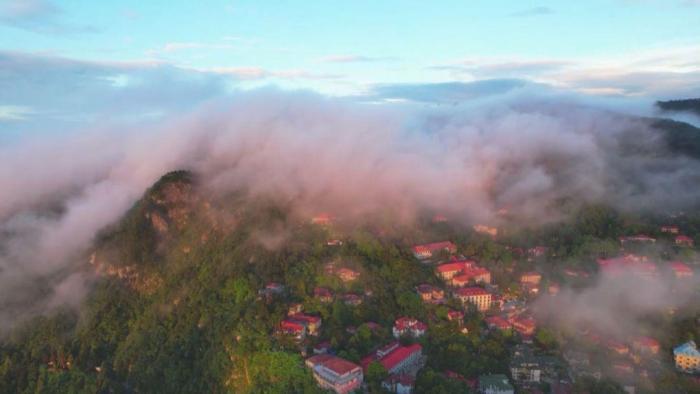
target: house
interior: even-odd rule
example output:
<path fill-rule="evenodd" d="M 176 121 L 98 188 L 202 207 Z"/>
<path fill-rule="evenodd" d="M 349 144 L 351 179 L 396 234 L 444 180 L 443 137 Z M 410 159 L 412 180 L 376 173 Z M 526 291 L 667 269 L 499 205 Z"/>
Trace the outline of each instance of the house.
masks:
<path fill-rule="evenodd" d="M 414 374 L 423 364 L 422 346 L 418 343 L 406 346 L 401 346 L 397 340 L 379 349 L 362 359 L 361 364 L 365 372 L 370 364 L 375 361 L 380 363 L 386 370 L 390 374 L 399 374 L 403 373 Z"/>
<path fill-rule="evenodd" d="M 396 320 L 392 330 L 395 338 L 405 335 L 409 335 L 413 337 L 419 337 L 425 334 L 425 332 L 427 329 L 427 325 L 422 322 L 410 317 L 401 317 Z"/>
<path fill-rule="evenodd" d="M 434 223 L 443 223 L 448 222 L 448 218 L 446 216 L 439 214 L 437 214 L 433 216 L 432 221 Z"/>
<path fill-rule="evenodd" d="M 675 244 L 681 246 L 692 247 L 694 243 L 692 239 L 692 238 L 689 237 L 684 235 L 677 235 L 675 238 Z"/>
<path fill-rule="evenodd" d="M 312 224 L 323 225 L 330 225 L 334 221 L 334 217 L 328 213 L 320 213 L 312 218 L 311 221 Z"/>
<path fill-rule="evenodd" d="M 695 341 L 690 341 L 676 347 L 673 351 L 676 368 L 680 371 L 688 373 L 696 373 L 700 372 L 700 351 L 698 351 Z"/>
<path fill-rule="evenodd" d="M 303 304 L 299 303 L 291 303 L 288 309 L 288 315 L 292 315 L 294 314 L 301 313 L 303 310 Z"/>
<path fill-rule="evenodd" d="M 619 355 L 625 355 L 629 353 L 629 347 L 624 343 L 611 339 L 606 341 L 606 347 L 613 352 Z"/>
<path fill-rule="evenodd" d="M 520 283 L 524 285 L 539 285 L 540 282 L 542 277 L 541 274 L 538 273 L 534 271 L 530 271 L 530 272 L 523 273 L 520 278 Z"/>
<path fill-rule="evenodd" d="M 339 278 L 344 282 L 351 282 L 356 280 L 359 278 L 360 274 L 359 272 L 348 268 L 339 268 L 336 273 Z"/>
<path fill-rule="evenodd" d="M 317 316 L 309 315 L 301 313 L 295 313 L 297 314 L 288 315 L 286 321 L 288 321 L 303 325 L 305 325 L 306 333 L 310 335 L 318 335 L 322 322 L 321 317 Z"/>
<path fill-rule="evenodd" d="M 413 393 L 414 388 L 415 384 L 415 378 L 408 374 L 393 374 L 386 379 L 382 382 L 382 386 L 387 390 L 392 393 L 401 394 L 409 394 Z"/>
<path fill-rule="evenodd" d="M 351 306 L 356 306 L 361 305 L 363 301 L 362 297 L 356 294 L 352 293 L 347 293 L 342 296 L 342 299 L 345 304 Z"/>
<path fill-rule="evenodd" d="M 481 375 L 479 378 L 479 393 L 486 394 L 514 394 L 514 390 L 513 386 L 509 383 L 508 379 L 505 375 L 501 374 L 494 374 L 490 375 Z"/>
<path fill-rule="evenodd" d="M 449 310 L 447 313 L 447 319 L 450 321 L 456 321 L 460 327 L 463 323 L 464 318 L 464 314 L 462 311 L 454 310 Z"/>
<path fill-rule="evenodd" d="M 504 331 L 505 330 L 510 330 L 512 327 L 511 323 L 505 319 L 499 316 L 486 317 L 485 321 L 489 329 L 496 329 Z"/>
<path fill-rule="evenodd" d="M 281 321 L 279 329 L 280 332 L 285 335 L 289 335 L 293 336 L 296 340 L 302 340 L 307 335 L 306 325 L 300 322 L 287 319 Z"/>
<path fill-rule="evenodd" d="M 679 229 L 677 226 L 673 226 L 667 225 L 666 226 L 662 226 L 660 230 L 661 230 L 662 233 L 679 234 Z"/>
<path fill-rule="evenodd" d="M 625 243 L 655 243 L 656 239 L 647 235 L 646 235 L 640 234 L 642 235 L 627 236 L 619 237 L 620 244 L 624 246 Z"/>
<path fill-rule="evenodd" d="M 445 297 L 443 290 L 437 287 L 427 284 L 422 284 L 415 287 L 418 294 L 424 302 L 434 303 L 438 304 L 444 302 Z"/>
<path fill-rule="evenodd" d="M 536 327 L 536 322 L 534 318 L 530 317 L 524 317 L 520 316 L 513 319 L 511 319 L 511 323 L 514 329 L 519 333 L 524 336 L 530 336 L 534 334 Z"/>
<path fill-rule="evenodd" d="M 456 245 L 451 242 L 447 241 L 438 242 L 420 245 L 417 245 L 412 248 L 413 253 L 416 258 L 421 260 L 428 259 L 432 257 L 439 252 L 443 252 L 447 253 L 452 254 L 456 253 L 457 249 Z"/>
<path fill-rule="evenodd" d="M 268 298 L 284 293 L 285 289 L 284 285 L 281 284 L 276 282 L 270 282 L 266 284 L 266 285 L 263 289 L 259 290 L 259 294 Z"/>
<path fill-rule="evenodd" d="M 546 246 L 534 246 L 536 247 L 529 248 L 527 251 L 528 255 L 535 258 L 544 256 L 546 253 L 548 249 Z"/>
<path fill-rule="evenodd" d="M 683 278 L 692 277 L 694 273 L 692 269 L 687 265 L 681 262 L 670 262 L 669 265 L 676 278 Z"/>
<path fill-rule="evenodd" d="M 632 343 L 632 347 L 638 352 L 642 354 L 658 354 L 660 347 L 659 343 L 656 339 L 649 337 L 641 336 L 634 339 Z"/>
<path fill-rule="evenodd" d="M 548 288 L 548 293 L 551 295 L 556 295 L 559 293 L 560 289 L 560 285 L 557 283 L 551 283 Z"/>
<path fill-rule="evenodd" d="M 539 383 L 541 377 L 542 369 L 538 360 L 534 355 L 531 349 L 525 346 L 520 345 L 515 347 L 510 364 L 511 378 L 517 383 L 522 383 L 526 384 L 535 383 Z"/>
<path fill-rule="evenodd" d="M 333 295 L 331 291 L 329 289 L 321 287 L 316 287 L 314 290 L 314 297 L 323 303 L 329 303 L 333 301 Z"/>
<path fill-rule="evenodd" d="M 339 239 L 331 239 L 326 242 L 327 246 L 341 246 L 343 245 L 343 241 Z"/>
<path fill-rule="evenodd" d="M 472 268 L 476 266 L 476 262 L 469 260 L 457 260 L 442 264 L 441 264 L 436 267 L 436 273 L 439 277 L 448 282 L 455 276 L 462 273 L 467 269 Z"/>
<path fill-rule="evenodd" d="M 626 254 L 626 255 L 619 257 L 604 259 L 598 259 L 597 262 L 601 272 L 610 276 L 615 276 L 627 274 L 632 274 L 644 277 L 649 277 L 657 275 L 657 268 L 655 264 L 651 262 L 649 262 L 647 256 L 639 256 L 632 254 Z"/>
<path fill-rule="evenodd" d="M 328 354 L 331 348 L 331 345 L 329 341 L 324 341 L 314 346 L 312 350 L 314 354 Z"/>
<path fill-rule="evenodd" d="M 468 268 L 462 271 L 462 273 L 452 278 L 451 284 L 456 287 L 463 287 L 473 282 L 476 283 L 483 283 L 487 284 L 491 282 L 491 274 L 489 270 L 481 267 L 471 267 L 473 268 Z"/>
<path fill-rule="evenodd" d="M 325 354 L 313 356 L 306 360 L 306 365 L 312 369 L 313 375 L 320 388 L 332 390 L 336 393 L 341 394 L 349 393 L 359 389 L 363 381 L 363 369 L 358 365 L 342 358 L 336 356 Z"/>
<path fill-rule="evenodd" d="M 474 231 L 478 233 L 483 234 L 489 235 L 492 237 L 496 237 L 498 233 L 498 229 L 494 227 L 487 226 L 487 225 L 478 224 L 473 226 Z"/>
<path fill-rule="evenodd" d="M 479 311 L 485 311 L 490 309 L 491 303 L 491 294 L 484 289 L 479 287 L 464 287 L 456 290 L 454 294 L 463 304 L 467 304 L 467 303 L 475 305 Z"/>

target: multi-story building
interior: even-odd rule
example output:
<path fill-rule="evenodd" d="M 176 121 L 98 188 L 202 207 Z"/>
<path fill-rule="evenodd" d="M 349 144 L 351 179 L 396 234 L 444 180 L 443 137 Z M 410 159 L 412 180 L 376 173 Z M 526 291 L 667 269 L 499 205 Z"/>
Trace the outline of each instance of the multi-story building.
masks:
<path fill-rule="evenodd" d="M 454 294 L 463 304 L 467 304 L 467 303 L 475 305 L 479 311 L 485 311 L 491 308 L 491 294 L 483 288 L 477 287 L 464 287 L 456 290 Z"/>
<path fill-rule="evenodd" d="M 363 381 L 363 371 L 360 366 L 342 358 L 327 354 L 313 356 L 306 360 L 306 365 L 312 369 L 313 375 L 319 386 L 324 389 L 329 389 L 339 394 L 345 394 L 359 389 Z"/>
<path fill-rule="evenodd" d="M 538 360 L 534 355 L 530 348 L 521 345 L 516 347 L 511 358 L 510 369 L 512 379 L 518 383 L 538 383 L 540 380 L 542 369 Z"/>
<path fill-rule="evenodd" d="M 441 264 L 436 267 L 436 272 L 439 277 L 448 282 L 455 276 L 462 273 L 466 269 L 472 268 L 477 265 L 474 261 L 470 260 L 458 260 L 456 261 L 452 261 L 447 263 Z"/>
<path fill-rule="evenodd" d="M 365 372 L 371 362 L 379 362 L 390 375 L 406 373 L 413 374 L 421 367 L 424 360 L 422 353 L 422 347 L 419 343 L 406 346 L 402 346 L 397 342 L 393 342 L 388 345 L 377 350 L 373 353 L 365 357 L 361 362 Z"/>
<path fill-rule="evenodd" d="M 396 320 L 392 330 L 394 337 L 398 338 L 403 335 L 409 335 L 413 337 L 419 337 L 425 334 L 427 328 L 426 324 L 414 318 L 408 317 L 402 317 Z"/>
<path fill-rule="evenodd" d="M 675 363 L 677 369 L 683 372 L 692 373 L 700 372 L 700 351 L 698 351 L 695 341 L 690 341 L 678 346 L 673 350 Z"/>
<path fill-rule="evenodd" d="M 684 278 L 693 277 L 694 273 L 691 267 L 681 262 L 676 261 L 670 263 L 669 266 L 676 278 Z"/>
<path fill-rule="evenodd" d="M 486 394 L 514 394 L 514 390 L 513 386 L 509 383 L 508 379 L 505 375 L 501 374 L 495 374 L 491 375 L 483 375 L 479 377 L 479 393 Z"/>
<path fill-rule="evenodd" d="M 459 275 L 452 277 L 451 284 L 456 287 L 463 287 L 468 285 L 471 283 L 480 283 L 489 284 L 491 281 L 491 274 L 489 270 L 484 268 L 475 266 L 475 267 L 464 269 Z"/>

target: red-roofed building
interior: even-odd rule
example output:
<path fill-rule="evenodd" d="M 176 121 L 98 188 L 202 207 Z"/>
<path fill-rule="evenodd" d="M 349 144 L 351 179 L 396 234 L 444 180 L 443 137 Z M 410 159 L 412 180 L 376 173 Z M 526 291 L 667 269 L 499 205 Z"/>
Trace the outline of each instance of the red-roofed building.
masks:
<path fill-rule="evenodd" d="M 456 287 L 463 287 L 473 282 L 476 283 L 487 283 L 487 284 L 491 282 L 491 274 L 489 270 L 481 267 L 471 267 L 473 268 L 468 268 L 462 271 L 462 273 L 452 278 L 451 284 Z"/>
<path fill-rule="evenodd" d="M 621 342 L 614 340 L 611 339 L 606 342 L 606 345 L 608 349 L 620 355 L 625 355 L 629 353 L 629 347 L 625 344 Z"/>
<path fill-rule="evenodd" d="M 596 260 L 602 273 L 609 275 L 617 275 L 630 273 L 645 276 L 653 276 L 657 274 L 657 269 L 656 265 L 648 261 L 647 257 L 628 254 L 620 257 Z"/>
<path fill-rule="evenodd" d="M 445 301 L 445 296 L 443 290 L 437 287 L 427 284 L 421 284 L 416 287 L 417 292 L 423 301 L 437 304 L 441 303 Z"/>
<path fill-rule="evenodd" d="M 447 319 L 450 321 L 457 321 L 460 326 L 463 324 L 464 314 L 464 312 L 456 310 L 449 310 L 447 313 Z"/>
<path fill-rule="evenodd" d="M 348 268 L 341 268 L 336 271 L 337 276 L 344 282 L 349 282 L 357 280 L 359 278 L 360 274 L 359 272 Z"/>
<path fill-rule="evenodd" d="M 479 311 L 484 311 L 488 310 L 491 306 L 491 294 L 483 288 L 477 287 L 467 287 L 455 290 L 455 297 L 459 299 L 463 304 L 469 303 L 475 305 Z"/>
<path fill-rule="evenodd" d="M 444 280 L 449 281 L 455 276 L 463 272 L 467 269 L 475 267 L 476 263 L 471 260 L 460 260 L 456 261 L 452 261 L 447 263 L 441 264 L 436 267 L 436 273 Z"/>
<path fill-rule="evenodd" d="M 661 232 L 663 233 L 678 234 L 679 232 L 679 228 L 676 226 L 670 226 L 666 225 L 668 226 L 662 226 L 661 228 Z"/>
<path fill-rule="evenodd" d="M 414 246 L 412 249 L 414 256 L 419 259 L 427 259 L 431 258 L 435 254 L 442 251 L 451 254 L 456 253 L 457 249 L 456 245 L 448 241 L 438 242 Z"/>
<path fill-rule="evenodd" d="M 328 225 L 332 223 L 334 220 L 333 216 L 328 213 L 320 213 L 312 218 L 311 220 L 312 224 L 324 225 Z"/>
<path fill-rule="evenodd" d="M 408 317 L 401 317 L 395 321 L 393 328 L 393 333 L 394 337 L 398 338 L 403 335 L 409 335 L 413 337 L 419 337 L 425 334 L 427 328 L 426 324 L 414 318 Z"/>
<path fill-rule="evenodd" d="M 322 323 L 321 317 L 317 316 L 309 315 L 301 313 L 298 313 L 289 315 L 285 321 L 293 322 L 299 324 L 304 325 L 306 329 L 306 333 L 310 335 L 317 335 Z"/>
<path fill-rule="evenodd" d="M 681 246 L 683 246 L 692 247 L 694 243 L 692 239 L 692 238 L 689 237 L 684 235 L 679 235 L 675 237 L 675 244 Z"/>
<path fill-rule="evenodd" d="M 518 317 L 511 320 L 513 328 L 523 336 L 530 336 L 534 334 L 536 327 L 536 322 L 534 318 L 530 317 Z"/>
<path fill-rule="evenodd" d="M 281 321 L 280 326 L 280 332 L 286 335 L 291 335 L 295 337 L 295 338 L 299 340 L 303 339 L 306 335 L 306 326 L 300 322 L 287 319 Z"/>
<path fill-rule="evenodd" d="M 345 394 L 359 389 L 363 381 L 363 372 L 360 366 L 347 360 L 331 355 L 324 354 L 313 356 L 306 360 L 306 365 L 312 369 L 313 375 L 319 386 L 324 389 L 329 389 L 339 394 Z"/>
<path fill-rule="evenodd" d="M 640 353 L 647 354 L 658 354 L 660 347 L 659 342 L 655 339 L 650 337 L 642 336 L 634 339 L 632 343 L 633 348 Z"/>
<path fill-rule="evenodd" d="M 499 316 L 492 316 L 485 319 L 487 326 L 491 329 L 508 330 L 512 328 L 512 327 L 511 323 L 507 321 L 507 320 Z"/>
<path fill-rule="evenodd" d="M 361 305 L 363 301 L 362 297 L 356 294 L 352 293 L 347 293 L 342 296 L 343 301 L 346 305 L 355 306 Z"/>
<path fill-rule="evenodd" d="M 687 265 L 681 262 L 670 262 L 669 266 L 677 278 L 683 278 L 692 277 L 694 273 L 692 269 Z"/>
<path fill-rule="evenodd" d="M 331 291 L 329 289 L 321 287 L 316 287 L 314 290 L 314 297 L 320 301 L 324 303 L 329 303 L 333 301 L 333 295 Z"/>
<path fill-rule="evenodd" d="M 378 361 L 386 369 L 389 374 L 398 374 L 409 371 L 417 366 L 421 362 L 422 356 L 422 347 L 419 343 L 406 346 L 402 346 L 397 342 L 393 342 L 388 345 L 380 349 L 366 357 L 360 362 L 366 373 L 368 367 L 371 362 Z"/>

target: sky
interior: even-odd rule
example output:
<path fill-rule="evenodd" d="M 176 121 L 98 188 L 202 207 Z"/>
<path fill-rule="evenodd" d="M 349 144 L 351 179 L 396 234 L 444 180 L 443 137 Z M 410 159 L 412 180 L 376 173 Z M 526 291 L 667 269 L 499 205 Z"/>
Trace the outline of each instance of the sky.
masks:
<path fill-rule="evenodd" d="M 506 0 L 470 1 L 355 0 L 348 2 L 315 0 L 283 1 L 145 1 L 0 0 L 0 128 L 12 131 L 41 129 L 47 127 L 68 128 L 119 114 L 126 119 L 144 119 L 190 108 L 234 91 L 273 86 L 280 89 L 306 89 L 332 96 L 408 100 L 433 96 L 438 91 L 460 99 L 490 92 L 489 80 L 500 91 L 507 85 L 537 84 L 595 96 L 665 99 L 700 95 L 700 0 L 588 0 L 583 2 Z"/>

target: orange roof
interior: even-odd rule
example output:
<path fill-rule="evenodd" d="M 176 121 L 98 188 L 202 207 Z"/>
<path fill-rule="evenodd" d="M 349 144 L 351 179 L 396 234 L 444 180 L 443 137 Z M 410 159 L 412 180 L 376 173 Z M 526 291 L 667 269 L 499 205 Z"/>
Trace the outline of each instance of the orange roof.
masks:
<path fill-rule="evenodd" d="M 475 264 L 475 262 L 470 260 L 462 260 L 443 264 L 437 266 L 436 270 L 440 273 L 459 271 L 463 270 Z"/>
<path fill-rule="evenodd" d="M 693 271 L 689 266 L 681 262 L 675 261 L 669 264 L 672 270 L 673 270 L 680 273 L 692 273 Z"/>
<path fill-rule="evenodd" d="M 356 369 L 361 368 L 356 364 L 336 356 L 333 356 L 321 363 L 323 366 L 339 375 L 343 375 L 351 372 Z"/>

